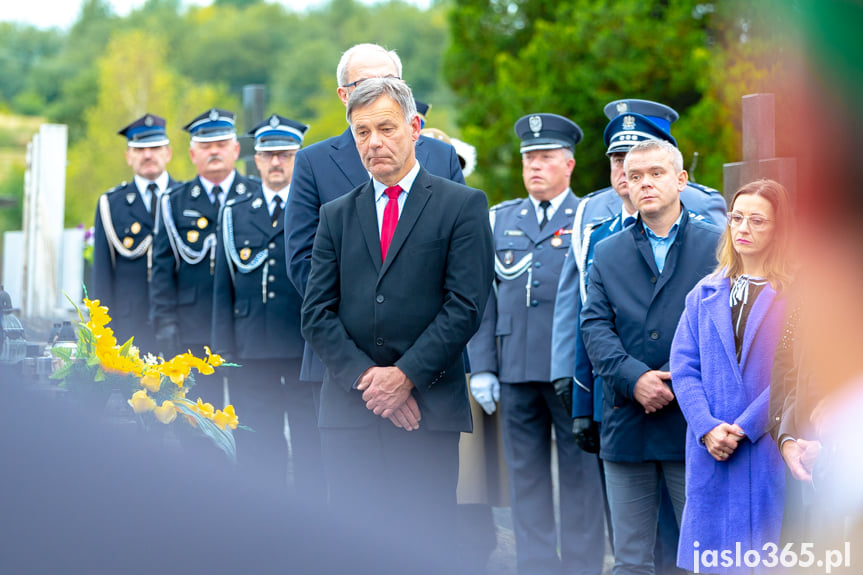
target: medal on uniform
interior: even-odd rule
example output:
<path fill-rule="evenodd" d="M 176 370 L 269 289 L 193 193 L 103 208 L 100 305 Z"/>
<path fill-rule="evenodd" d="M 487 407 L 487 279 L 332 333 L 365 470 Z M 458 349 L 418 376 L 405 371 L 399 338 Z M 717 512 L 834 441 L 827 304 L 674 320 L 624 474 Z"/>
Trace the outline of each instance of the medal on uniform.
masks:
<path fill-rule="evenodd" d="M 199 197 L 201 193 L 201 188 L 196 185 L 192 188 L 191 193 L 191 197 L 195 199 Z"/>
<path fill-rule="evenodd" d="M 247 247 L 246 248 L 242 248 L 239 253 L 240 256 L 242 260 L 248 260 L 251 255 L 251 249 Z"/>
<path fill-rule="evenodd" d="M 187 233 L 187 241 L 190 243 L 194 243 L 198 240 L 199 236 L 199 232 L 196 230 L 189 230 Z"/>
<path fill-rule="evenodd" d="M 131 226 L 131 231 L 133 234 L 137 234 L 140 232 L 141 228 L 141 224 L 138 222 L 134 222 Z"/>
<path fill-rule="evenodd" d="M 134 240 L 132 237 L 126 236 L 123 240 L 123 244 L 126 249 L 130 249 L 134 244 Z"/>
<path fill-rule="evenodd" d="M 209 223 L 206 217 L 201 217 L 197 220 L 196 224 L 199 229 L 205 229 Z"/>
<path fill-rule="evenodd" d="M 560 247 L 562 244 L 562 240 L 560 236 L 556 235 L 551 238 L 550 243 L 552 247 Z"/>
<path fill-rule="evenodd" d="M 503 260 L 505 265 L 509 265 L 513 263 L 514 259 L 514 255 L 512 251 L 508 249 L 504 254 Z"/>
<path fill-rule="evenodd" d="M 135 200 L 137 194 L 134 192 L 128 192 L 126 195 L 126 200 L 129 205 L 133 204 Z"/>
<path fill-rule="evenodd" d="M 261 198 L 257 198 L 252 202 L 251 206 L 253 209 L 257 209 L 261 207 L 263 205 L 263 201 Z"/>
<path fill-rule="evenodd" d="M 242 183 L 238 183 L 235 189 L 236 189 L 237 194 L 241 195 L 245 194 L 246 190 L 246 188 L 245 184 L 241 182 Z"/>

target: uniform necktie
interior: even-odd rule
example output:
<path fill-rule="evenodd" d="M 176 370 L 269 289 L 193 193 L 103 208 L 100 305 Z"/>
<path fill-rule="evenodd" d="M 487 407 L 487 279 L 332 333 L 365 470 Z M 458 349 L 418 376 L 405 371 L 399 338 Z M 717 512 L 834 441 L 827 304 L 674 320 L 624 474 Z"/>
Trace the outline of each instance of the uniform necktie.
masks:
<path fill-rule="evenodd" d="M 156 208 L 157 196 L 158 187 L 155 183 L 151 183 L 147 186 L 147 190 L 150 194 L 149 201 L 149 211 L 151 216 L 154 217 Z"/>
<path fill-rule="evenodd" d="M 629 227 L 629 226 L 634 224 L 637 220 L 635 217 L 631 216 L 627 216 L 624 221 L 624 227 Z"/>
<path fill-rule="evenodd" d="M 544 211 L 543 212 L 542 218 L 539 225 L 541 231 L 549 221 L 548 215 L 548 211 L 547 211 L 551 204 L 551 202 L 547 200 L 544 200 L 539 203 L 540 208 Z"/>
<path fill-rule="evenodd" d="M 402 190 L 400 186 L 396 185 L 385 189 L 385 193 L 388 198 L 384 211 L 381 233 L 381 247 L 382 261 L 385 261 L 387 252 L 391 242 L 398 220 L 399 215 L 398 204 L 398 198 Z"/>
<path fill-rule="evenodd" d="M 272 213 L 272 226 L 277 227 L 279 219 L 281 218 L 283 209 L 282 206 L 282 199 L 280 196 L 276 195 L 274 199 L 275 206 Z"/>
<path fill-rule="evenodd" d="M 221 208 L 221 198 L 222 190 L 220 186 L 217 185 L 212 188 L 212 194 L 214 199 L 213 204 L 217 211 Z"/>

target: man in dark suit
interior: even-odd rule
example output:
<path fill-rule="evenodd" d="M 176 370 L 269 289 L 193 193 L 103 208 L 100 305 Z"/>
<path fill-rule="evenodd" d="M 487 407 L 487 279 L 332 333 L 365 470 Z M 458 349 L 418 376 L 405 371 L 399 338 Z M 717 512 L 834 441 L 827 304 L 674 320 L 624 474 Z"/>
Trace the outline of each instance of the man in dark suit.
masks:
<path fill-rule="evenodd" d="M 358 85 L 348 101 L 347 116 L 363 162 L 373 179 L 321 208 L 302 316 L 303 335 L 326 365 L 321 396 L 319 422 L 332 510 L 356 517 L 385 517 L 393 530 L 414 533 L 422 552 L 448 558 L 454 545 L 459 432 L 472 430 L 462 352 L 479 325 L 493 278 L 492 236 L 487 221 L 487 201 L 483 193 L 429 174 L 417 161 L 415 144 L 421 129 L 411 91 L 403 81 L 393 78 L 371 78 Z"/>
<path fill-rule="evenodd" d="M 212 343 L 216 352 L 242 365 L 228 374 L 231 402 L 255 433 L 237 433 L 238 456 L 241 466 L 271 484 L 284 489 L 288 462 L 284 417 L 287 410 L 290 432 L 294 491 L 306 501 L 323 502 L 324 485 L 315 407 L 311 387 L 298 379 L 304 344 L 300 329 L 301 298 L 288 279 L 284 255 L 283 207 L 289 194 L 294 157 L 309 126 L 274 114 L 249 131 L 255 140 L 255 162 L 262 177 L 262 188 L 230 200 L 221 212 L 214 285 Z"/>
<path fill-rule="evenodd" d="M 352 132 L 349 128 L 342 134 L 312 145 L 299 151 L 296 158 L 292 186 L 285 217 L 286 253 L 289 277 L 300 294 L 304 296 L 309 273 L 312 248 L 319 219 L 319 210 L 322 205 L 349 192 L 356 187 L 368 182 L 369 174 L 360 159 Z M 375 77 L 387 77 L 402 78 L 402 64 L 396 53 L 374 44 L 358 44 L 343 53 L 337 69 L 338 95 L 345 106 L 352 91 L 364 80 Z M 464 184 L 459 160 L 452 146 L 422 135 L 415 143 L 416 156 L 421 166 L 432 174 Z M 302 364 L 301 380 L 313 382 L 322 382 L 324 367 L 307 345 Z"/>
<path fill-rule="evenodd" d="M 151 287 L 151 314 L 154 322 L 159 350 L 168 356 L 191 349 L 192 353 L 201 354 L 203 346 L 210 344 L 216 247 L 216 233 L 219 210 L 228 200 L 258 190 L 260 185 L 238 174 L 234 167 L 239 154 L 239 146 L 234 128 L 234 113 L 214 108 L 197 117 L 183 128 L 191 134 L 190 156 L 197 169 L 198 177 L 172 188 L 161 196 L 156 220 Z M 218 408 L 222 407 L 221 387 L 214 381 L 199 377 L 195 392 Z"/>
<path fill-rule="evenodd" d="M 615 574 L 653 573 L 661 480 L 665 480 L 679 523 L 685 499 L 684 476 L 685 421 L 675 398 L 668 366 L 672 339 L 685 303 L 685 297 L 698 281 L 716 267 L 715 253 L 721 230 L 709 223 L 692 218 L 679 200 L 687 181 L 680 152 L 669 141 L 651 140 L 634 145 L 623 162 L 630 196 L 639 214 L 635 223 L 597 244 L 585 304 L 581 317 L 581 328 L 590 362 L 603 382 L 603 414 L 600 435 L 600 456 L 603 461 L 614 538 Z"/>
<path fill-rule="evenodd" d="M 144 353 L 158 353 L 154 330 L 149 318 L 149 297 L 154 221 L 158 198 L 164 191 L 177 183 L 168 174 L 165 167 L 173 155 L 165 128 L 165 119 L 151 114 L 146 114 L 118 132 L 127 138 L 126 160 L 135 174 L 131 183 L 124 182 L 100 196 L 95 217 L 93 276 L 89 295 L 90 299 L 97 299 L 110 308 L 112 320 L 111 326 L 119 342 L 124 342 L 134 336 L 134 344 Z"/>

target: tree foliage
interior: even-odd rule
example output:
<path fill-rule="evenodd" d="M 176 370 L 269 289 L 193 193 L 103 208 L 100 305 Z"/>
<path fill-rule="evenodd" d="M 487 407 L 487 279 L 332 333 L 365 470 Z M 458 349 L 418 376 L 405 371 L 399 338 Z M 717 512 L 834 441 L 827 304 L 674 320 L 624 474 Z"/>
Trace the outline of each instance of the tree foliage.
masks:
<path fill-rule="evenodd" d="M 69 224 L 91 221 L 99 194 L 132 176 L 123 156 L 125 141 L 116 131 L 149 111 L 171 119 L 166 127 L 175 151 L 167 169 L 175 179 L 188 179 L 195 174 L 188 157 L 187 148 L 188 136 L 181 131 L 181 123 L 174 118 L 190 119 L 211 106 L 235 107 L 237 102 L 225 89 L 210 85 L 198 85 L 182 77 L 165 64 L 166 45 L 158 37 L 150 36 L 141 31 L 119 33 L 109 43 L 97 66 L 99 91 L 95 105 L 87 110 L 84 117 L 85 137 L 71 146 L 67 176 L 67 197 L 75 199 L 67 202 L 66 219 Z"/>
<path fill-rule="evenodd" d="M 459 118 L 465 138 L 478 146 L 478 166 L 487 193 L 496 200 L 524 195 L 517 141 L 512 126 L 519 117 L 534 112 L 551 112 L 569 117 L 583 128 L 586 137 L 576 150 L 577 163 L 571 187 L 579 196 L 608 185 L 608 162 L 604 154 L 603 132 L 608 120 L 601 111 L 607 102 L 622 98 L 640 98 L 664 102 L 679 111 L 682 118 L 671 128 L 686 159 L 690 160 L 695 152 L 699 153 L 698 181 L 721 188 L 721 163 L 735 159 L 735 124 L 729 121 L 742 96 L 758 84 L 757 78 L 769 74 L 749 57 L 760 46 L 744 45 L 745 57 L 738 60 L 732 49 L 740 50 L 739 22 L 747 22 L 736 5 L 725 20 L 715 13 L 714 5 L 692 0 L 568 0 L 561 2 L 489 0 L 458 0 L 450 18 L 453 40 L 446 54 L 448 80 L 458 96 Z M 725 82 L 734 77 L 733 86 Z"/>

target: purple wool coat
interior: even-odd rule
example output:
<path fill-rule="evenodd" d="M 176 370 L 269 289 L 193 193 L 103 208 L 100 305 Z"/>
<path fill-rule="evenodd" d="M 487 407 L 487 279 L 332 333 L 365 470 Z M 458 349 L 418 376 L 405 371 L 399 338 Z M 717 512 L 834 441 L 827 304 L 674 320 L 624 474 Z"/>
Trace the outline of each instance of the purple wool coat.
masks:
<path fill-rule="evenodd" d="M 784 321 L 785 303 L 769 285 L 765 286 L 752 306 L 745 329 L 740 365 L 737 361 L 729 301 L 730 280 L 713 273 L 699 282 L 690 292 L 671 347 L 670 365 L 673 389 L 688 425 L 686 440 L 686 504 L 683 513 L 677 561 L 680 568 L 695 571 L 695 550 L 701 555 L 699 571 L 703 573 L 732 573 L 749 572 L 746 568 L 733 566 L 737 542 L 741 545 L 741 555 L 752 548 L 761 552 L 765 543 L 779 543 L 784 501 L 784 462 L 768 430 L 769 385 L 774 353 Z M 727 461 L 719 462 L 710 455 L 699 439 L 722 422 L 738 424 L 747 435 Z M 731 565 L 723 568 L 723 550 L 731 551 Z M 713 558 L 705 552 L 716 549 L 716 566 L 711 565 Z"/>

